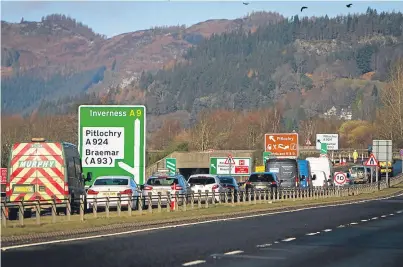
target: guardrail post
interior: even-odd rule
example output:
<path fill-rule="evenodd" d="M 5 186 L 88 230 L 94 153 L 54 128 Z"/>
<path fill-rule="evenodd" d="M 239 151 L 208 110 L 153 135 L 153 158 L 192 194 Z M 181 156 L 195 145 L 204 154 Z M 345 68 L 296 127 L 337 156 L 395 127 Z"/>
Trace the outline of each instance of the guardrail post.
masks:
<path fill-rule="evenodd" d="M 247 199 L 246 192 L 247 191 L 242 191 L 242 203 L 244 203 L 247 201 L 246 197 Z"/>
<path fill-rule="evenodd" d="M 71 198 L 70 194 L 67 198 L 66 207 L 66 212 L 67 220 L 70 221 L 71 219 Z"/>
<path fill-rule="evenodd" d="M 41 219 L 40 216 L 41 218 L 40 211 L 40 201 L 39 197 L 38 197 L 35 203 L 35 210 L 36 220 L 36 224 L 39 225 L 41 224 L 41 220 L 40 222 Z"/>
<path fill-rule="evenodd" d="M 24 224 L 24 200 L 21 200 L 19 203 L 19 222 L 22 227 Z"/>
<path fill-rule="evenodd" d="M 178 211 L 179 210 L 178 207 L 179 202 L 178 204 L 179 200 L 179 192 L 175 192 L 175 201 L 174 205 L 175 209 L 173 210 Z"/>
<path fill-rule="evenodd" d="M 82 195 L 80 197 L 80 221 L 84 221 L 84 197 L 86 196 Z"/>
<path fill-rule="evenodd" d="M 252 202 L 252 194 L 250 190 L 248 192 L 248 201 L 250 205 Z"/>
<path fill-rule="evenodd" d="M 206 199 L 205 204 L 205 208 L 208 208 L 209 204 L 209 191 L 207 190 L 205 190 Z"/>
<path fill-rule="evenodd" d="M 121 195 L 122 194 L 118 193 L 117 202 L 118 200 L 117 205 L 117 211 L 119 218 L 121 215 Z"/>
<path fill-rule="evenodd" d="M 157 205 L 158 209 L 158 212 L 161 212 L 162 210 L 162 206 L 161 208 L 162 202 L 161 204 L 162 200 L 162 197 L 161 192 L 158 192 L 158 201 Z"/>
<path fill-rule="evenodd" d="M 128 198 L 128 216 L 132 216 L 132 210 L 133 200 L 134 202 L 133 198 L 133 195 L 129 195 Z"/>
<path fill-rule="evenodd" d="M 52 223 L 56 223 L 56 203 L 55 196 L 53 196 L 51 202 L 51 209 Z"/>
<path fill-rule="evenodd" d="M 215 199 L 216 201 L 215 196 L 215 192 L 216 191 L 212 190 L 212 206 L 216 205 L 215 204 Z"/>
<path fill-rule="evenodd" d="M 235 204 L 235 193 L 233 189 L 231 191 L 231 198 L 232 206 L 236 205 Z"/>
<path fill-rule="evenodd" d="M 224 193 L 224 197 L 227 193 L 228 192 L 218 192 L 219 197 L 218 200 L 218 204 L 221 204 L 222 202 L 222 197 Z"/>
<path fill-rule="evenodd" d="M 225 192 L 224 198 L 225 200 L 224 199 L 226 205 L 227 203 L 228 205 L 228 192 Z"/>
<path fill-rule="evenodd" d="M 202 207 L 201 202 L 201 197 L 202 193 L 201 190 L 198 190 L 198 208 L 200 209 Z"/>
<path fill-rule="evenodd" d="M 194 202 L 195 200 L 194 193 L 195 192 L 191 191 L 191 204 L 190 202 L 191 206 L 191 209 L 194 209 Z"/>
<path fill-rule="evenodd" d="M 7 221 L 6 214 L 6 203 L 2 201 L 1 204 L 1 215 L 2 225 L 5 229 L 7 226 L 7 224 L 6 219 Z"/>
<path fill-rule="evenodd" d="M 167 192 L 167 198 L 166 211 L 169 212 L 170 212 L 170 206 L 171 200 L 171 196 L 170 192 Z"/>
<path fill-rule="evenodd" d="M 148 192 L 148 212 L 151 213 L 152 213 L 153 204 L 152 201 L 152 193 L 150 192 Z"/>
<path fill-rule="evenodd" d="M 97 218 L 97 200 L 96 196 L 93 200 L 93 214 L 94 218 Z"/>
<path fill-rule="evenodd" d="M 182 200 L 183 207 L 183 211 L 187 211 L 187 196 L 189 195 L 185 194 L 182 194 L 182 197 L 183 201 Z"/>
<path fill-rule="evenodd" d="M 140 192 L 138 198 L 138 209 L 139 213 L 142 213 L 143 209 L 143 204 L 144 204 L 143 200 L 144 200 L 143 194 L 144 193 Z M 169 208 L 169 205 L 168 206 Z"/>
<path fill-rule="evenodd" d="M 240 204 L 241 202 L 240 193 L 238 189 L 237 194 L 237 203 Z"/>
<path fill-rule="evenodd" d="M 106 203 L 105 210 L 107 219 L 108 218 L 110 217 L 110 212 L 109 208 L 110 202 L 109 196 L 107 196 L 106 199 Z"/>

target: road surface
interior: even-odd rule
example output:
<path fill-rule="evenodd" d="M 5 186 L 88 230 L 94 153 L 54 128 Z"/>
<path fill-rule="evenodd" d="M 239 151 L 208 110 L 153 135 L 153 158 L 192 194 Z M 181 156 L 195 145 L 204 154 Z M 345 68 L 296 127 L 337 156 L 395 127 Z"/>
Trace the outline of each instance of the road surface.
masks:
<path fill-rule="evenodd" d="M 2 252 L 2 266 L 65 266 L 105 266 L 112 267 L 137 266 L 141 267 L 154 266 L 200 266 L 233 267 L 272 266 L 281 267 L 285 266 L 336 267 L 384 266 L 393 267 L 402 266 L 403 258 L 403 196 L 394 198 L 349 205 L 314 209 L 234 220 L 208 223 L 139 233 L 122 236 L 106 237 L 95 239 L 11 249 Z"/>

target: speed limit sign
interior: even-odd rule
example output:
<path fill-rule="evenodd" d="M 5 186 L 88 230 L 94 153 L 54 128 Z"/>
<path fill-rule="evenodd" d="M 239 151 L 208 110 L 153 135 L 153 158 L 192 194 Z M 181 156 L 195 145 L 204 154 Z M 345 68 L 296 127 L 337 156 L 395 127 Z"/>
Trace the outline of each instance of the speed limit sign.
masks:
<path fill-rule="evenodd" d="M 347 179 L 347 177 L 345 173 L 341 172 L 336 172 L 334 175 L 334 182 L 338 185 L 342 185 L 346 183 Z"/>

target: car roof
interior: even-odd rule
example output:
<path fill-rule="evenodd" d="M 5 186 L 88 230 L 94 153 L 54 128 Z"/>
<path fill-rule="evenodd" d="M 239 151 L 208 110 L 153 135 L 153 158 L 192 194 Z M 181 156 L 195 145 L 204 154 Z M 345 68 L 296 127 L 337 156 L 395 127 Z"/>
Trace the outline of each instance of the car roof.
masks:
<path fill-rule="evenodd" d="M 219 177 L 217 175 L 207 174 L 193 174 L 195 175 L 191 175 L 189 178 L 204 177 L 211 178 L 215 178 Z"/>
<path fill-rule="evenodd" d="M 254 174 L 266 174 L 277 175 L 273 172 L 252 172 L 251 175 Z"/>
<path fill-rule="evenodd" d="M 109 176 L 100 176 L 96 178 L 96 180 L 99 179 L 113 179 L 111 178 L 116 179 L 132 179 L 132 177 L 128 176 L 116 176 L 113 175 Z"/>

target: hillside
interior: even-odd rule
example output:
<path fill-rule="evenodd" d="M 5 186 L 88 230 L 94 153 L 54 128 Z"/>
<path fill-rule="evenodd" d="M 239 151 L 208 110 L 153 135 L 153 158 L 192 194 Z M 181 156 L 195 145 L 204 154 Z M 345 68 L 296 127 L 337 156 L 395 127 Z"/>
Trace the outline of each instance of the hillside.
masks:
<path fill-rule="evenodd" d="M 255 13 L 250 16 L 235 20 L 212 20 L 199 23 L 188 28 L 182 26 L 158 27 L 151 29 L 121 34 L 108 39 L 104 36 L 95 33 L 88 27 L 64 15 L 55 14 L 44 17 L 40 22 L 21 21 L 21 23 L 8 23 L 2 20 L 2 60 L 1 64 L 2 82 L 2 111 L 9 113 L 30 112 L 37 107 L 41 100 L 53 100 L 67 96 L 73 96 L 89 92 L 99 92 L 119 85 L 123 86 L 135 81 L 140 75 L 142 71 L 154 71 L 179 61 L 188 48 L 215 34 L 219 34 L 241 28 L 248 30 L 282 20 L 283 17 L 275 13 Z"/>

